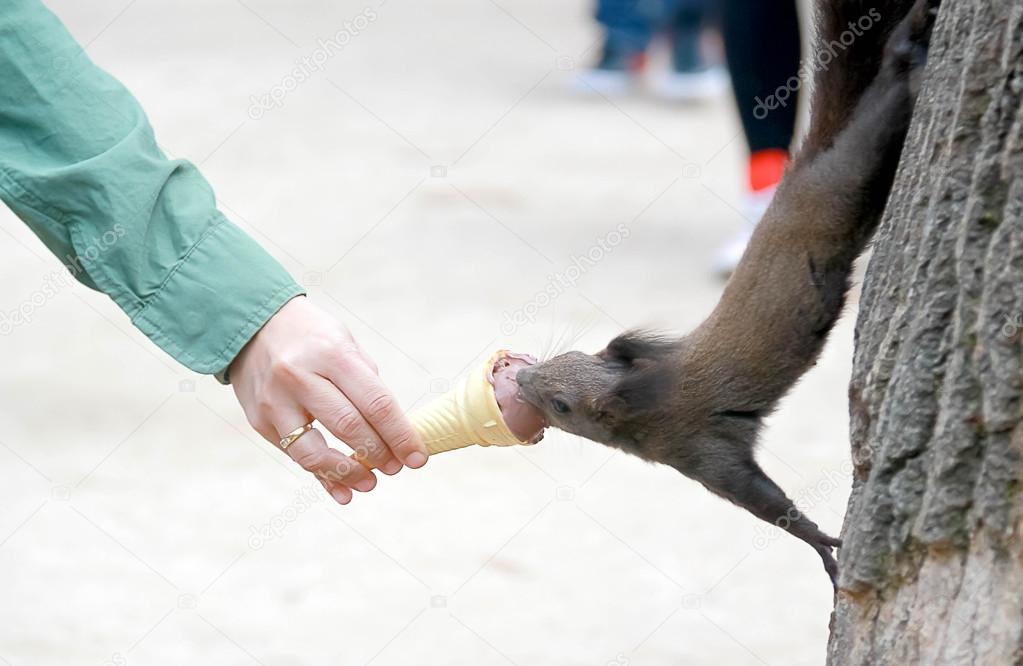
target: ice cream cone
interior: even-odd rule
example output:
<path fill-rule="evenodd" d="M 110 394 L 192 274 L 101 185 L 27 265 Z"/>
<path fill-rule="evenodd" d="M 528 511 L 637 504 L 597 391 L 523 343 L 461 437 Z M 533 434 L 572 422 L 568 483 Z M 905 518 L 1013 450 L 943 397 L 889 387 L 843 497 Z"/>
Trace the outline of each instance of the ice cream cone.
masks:
<path fill-rule="evenodd" d="M 423 440 L 430 455 L 473 445 L 488 446 L 506 446 L 532 443 L 518 439 L 505 423 L 489 376 L 496 360 L 502 352 L 498 352 L 470 372 L 451 390 L 431 403 L 412 412 L 408 417 Z"/>

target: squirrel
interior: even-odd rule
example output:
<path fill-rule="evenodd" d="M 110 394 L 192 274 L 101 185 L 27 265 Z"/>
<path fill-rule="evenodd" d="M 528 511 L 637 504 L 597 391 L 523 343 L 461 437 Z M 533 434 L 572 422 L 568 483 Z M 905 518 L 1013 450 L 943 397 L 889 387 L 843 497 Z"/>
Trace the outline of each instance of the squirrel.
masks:
<path fill-rule="evenodd" d="M 681 339 L 637 330 L 621 334 L 595 355 L 571 351 L 519 372 L 520 397 L 542 411 L 549 425 L 674 468 L 726 499 L 813 546 L 837 590 L 838 565 L 832 553 L 842 542 L 822 532 L 758 466 L 753 451 L 763 421 L 783 396 L 815 362 L 843 307 L 853 262 L 865 248 L 882 216 L 906 138 L 940 0 L 817 0 L 817 49 L 827 49 L 834 57 L 816 72 L 809 129 L 711 316 Z"/>

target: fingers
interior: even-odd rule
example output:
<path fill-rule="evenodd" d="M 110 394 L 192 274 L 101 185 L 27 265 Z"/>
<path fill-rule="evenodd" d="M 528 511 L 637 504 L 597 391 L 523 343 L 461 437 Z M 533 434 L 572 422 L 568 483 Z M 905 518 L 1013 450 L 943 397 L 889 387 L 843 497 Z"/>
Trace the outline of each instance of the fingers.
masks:
<path fill-rule="evenodd" d="M 363 463 L 370 468 L 377 468 L 387 474 L 396 474 L 401 468 L 402 464 L 392 453 L 390 449 L 356 406 L 331 382 L 321 377 L 316 377 L 306 395 L 306 405 L 315 418 L 336 437 L 353 449 L 355 459 Z"/>
<path fill-rule="evenodd" d="M 288 455 L 316 477 L 340 504 L 352 499 L 352 490 L 369 491 L 377 483 L 371 467 L 393 474 L 400 470 L 403 462 L 414 468 L 425 463 L 425 451 L 390 393 L 377 378 L 377 367 L 344 327 L 305 298 L 294 298 L 285 305 L 262 326 L 230 365 L 233 388 L 249 422 L 262 436 L 276 445 L 282 437 L 316 418 L 323 428 L 306 432 L 286 449 Z M 328 431 L 357 451 L 351 457 L 329 447 L 323 435 Z M 337 370 L 334 380 L 328 375 Z"/>
<path fill-rule="evenodd" d="M 353 339 L 352 341 L 358 353 L 362 359 L 370 369 L 374 375 L 379 375 L 379 368 L 373 359 L 367 354 L 358 341 Z"/>
<path fill-rule="evenodd" d="M 301 436 L 286 449 L 286 454 L 306 470 L 314 474 L 330 495 L 341 504 L 347 504 L 352 498 L 351 488 L 363 492 L 371 491 L 376 486 L 376 478 L 373 473 L 341 452 L 328 446 L 323 434 L 314 428 Z M 292 416 L 275 419 L 275 427 L 282 437 L 310 420 L 296 410 Z"/>
<path fill-rule="evenodd" d="M 376 477 L 368 470 L 339 451 L 328 446 L 322 433 L 314 429 L 288 447 L 286 453 L 305 470 L 313 473 L 325 488 L 339 503 L 345 504 L 352 499 L 350 487 L 365 493 L 371 490 L 376 486 Z"/>
<path fill-rule="evenodd" d="M 336 484 L 332 485 L 325 481 L 318 479 L 325 490 L 333 499 L 341 505 L 347 505 L 353 499 L 353 492 L 348 487 L 341 484 Z"/>
<path fill-rule="evenodd" d="M 395 398 L 369 365 L 358 355 L 346 355 L 328 374 L 328 379 L 344 393 L 394 455 L 408 467 L 419 468 L 427 462 L 425 447 Z"/>

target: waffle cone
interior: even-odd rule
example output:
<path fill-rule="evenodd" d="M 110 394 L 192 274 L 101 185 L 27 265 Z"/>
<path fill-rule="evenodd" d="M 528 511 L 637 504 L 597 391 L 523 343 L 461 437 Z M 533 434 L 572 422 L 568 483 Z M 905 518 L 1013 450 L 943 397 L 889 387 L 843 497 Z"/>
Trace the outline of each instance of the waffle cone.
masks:
<path fill-rule="evenodd" d="M 408 417 L 424 442 L 430 455 L 473 445 L 488 446 L 505 446 L 530 443 L 519 440 L 509 429 L 505 423 L 492 386 L 488 376 L 497 358 L 496 354 L 464 376 L 457 386 L 426 406 L 415 410 Z"/>

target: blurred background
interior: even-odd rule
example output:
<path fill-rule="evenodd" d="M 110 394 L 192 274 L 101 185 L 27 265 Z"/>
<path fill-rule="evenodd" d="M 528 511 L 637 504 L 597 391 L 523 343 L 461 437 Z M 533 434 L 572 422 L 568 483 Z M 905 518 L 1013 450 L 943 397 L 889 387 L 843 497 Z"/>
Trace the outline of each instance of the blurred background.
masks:
<path fill-rule="evenodd" d="M 832 592 L 819 558 L 809 547 L 712 496 L 678 474 L 553 430 L 535 447 L 512 450 L 469 449 L 437 456 L 421 471 L 406 470 L 341 508 L 313 480 L 249 429 L 230 389 L 186 371 L 151 344 L 106 297 L 76 284 L 60 288 L 0 342 L 0 665 L 44 664 L 553 664 L 820 664 L 824 659 Z M 499 346 L 545 354 L 571 348 L 594 352 L 623 329 L 639 325 L 686 331 L 707 316 L 723 289 L 713 255 L 747 225 L 746 149 L 733 99 L 719 79 L 692 99 L 660 84 L 602 88 L 590 67 L 601 59 L 603 34 L 588 0 L 276 1 L 53 0 L 48 3 L 95 59 L 138 95 L 167 154 L 195 161 L 215 187 L 222 210 L 274 254 L 308 288 L 311 298 L 348 324 L 407 408 L 425 403 Z M 852 348 L 852 305 L 819 363 L 771 419 L 758 456 L 766 469 L 828 533 L 838 534 L 849 488 L 846 391 Z M 12 213 L 0 209 L 0 309 L 8 313 L 30 299 L 62 267 Z M 673 50 L 664 44 L 649 51 L 648 71 L 671 65 Z M 705 35 L 699 48 L 713 61 L 716 39 Z M 340 50 L 323 42 L 348 33 Z"/>

